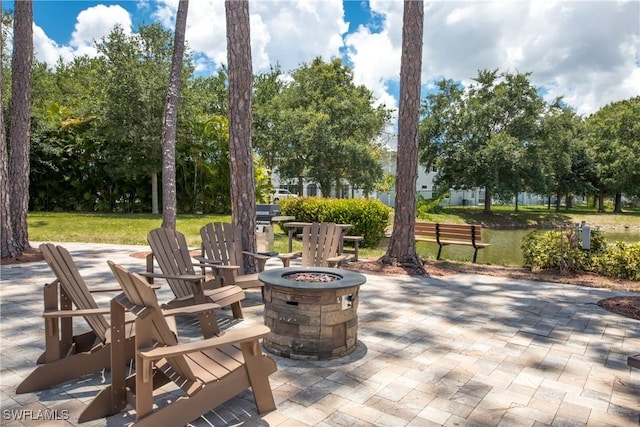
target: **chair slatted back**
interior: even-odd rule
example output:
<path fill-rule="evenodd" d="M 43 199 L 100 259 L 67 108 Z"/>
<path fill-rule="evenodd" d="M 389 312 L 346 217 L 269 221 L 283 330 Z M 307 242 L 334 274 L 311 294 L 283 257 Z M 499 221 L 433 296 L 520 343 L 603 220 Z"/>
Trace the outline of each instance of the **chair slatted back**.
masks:
<path fill-rule="evenodd" d="M 335 223 L 314 223 L 303 227 L 302 242 L 302 266 L 320 266 L 324 267 L 328 266 L 327 258 L 335 257 L 338 253 L 342 231 Z"/>
<path fill-rule="evenodd" d="M 94 309 L 99 308 L 89 290 L 69 252 L 64 247 L 55 245 L 50 243 L 45 243 L 40 245 L 44 258 L 56 277 L 64 291 L 78 309 Z M 84 317 L 88 324 L 99 339 L 104 342 L 109 328 L 109 324 L 103 315 L 88 315 Z"/>
<path fill-rule="evenodd" d="M 176 276 L 185 274 L 190 275 L 196 274 L 184 234 L 174 230 L 166 228 L 157 228 L 148 233 L 147 240 L 163 274 Z M 189 284 L 183 280 L 169 278 L 167 281 L 174 294 L 178 298 L 187 298 L 193 296 L 193 291 Z"/>
<path fill-rule="evenodd" d="M 178 344 L 177 338 L 171 329 L 160 307 L 155 293 L 152 287 L 148 284 L 144 278 L 137 274 L 130 272 L 123 267 L 112 262 L 108 261 L 109 266 L 120 284 L 127 299 L 134 307 L 131 311 L 134 315 L 138 315 L 146 310 L 150 312 L 146 314 L 146 318 L 150 319 L 151 332 L 153 340 L 160 346 L 172 346 Z M 183 355 L 166 359 L 174 370 L 179 376 L 192 380 L 196 380 L 194 375 Z"/>
<path fill-rule="evenodd" d="M 202 255 L 209 259 L 219 260 L 224 265 L 235 265 L 240 267 L 238 274 L 242 275 L 246 274 L 242 250 L 240 227 L 234 227 L 231 223 L 215 222 L 204 225 L 200 230 L 202 241 Z"/>

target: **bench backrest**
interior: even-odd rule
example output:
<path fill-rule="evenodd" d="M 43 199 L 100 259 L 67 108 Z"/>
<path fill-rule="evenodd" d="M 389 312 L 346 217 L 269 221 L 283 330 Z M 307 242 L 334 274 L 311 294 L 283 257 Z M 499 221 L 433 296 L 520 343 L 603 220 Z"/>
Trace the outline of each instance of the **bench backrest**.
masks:
<path fill-rule="evenodd" d="M 465 224 L 452 224 L 432 223 L 416 222 L 415 231 L 415 236 L 449 239 L 481 241 L 482 228 L 481 225 Z"/>

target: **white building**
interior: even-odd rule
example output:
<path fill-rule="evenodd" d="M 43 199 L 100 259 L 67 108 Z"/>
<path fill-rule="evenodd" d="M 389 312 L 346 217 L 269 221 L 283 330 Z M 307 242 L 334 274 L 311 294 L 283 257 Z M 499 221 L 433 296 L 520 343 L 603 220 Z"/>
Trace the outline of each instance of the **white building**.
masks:
<path fill-rule="evenodd" d="M 483 188 L 462 190 L 449 190 L 450 197 L 441 201 L 444 206 L 484 206 L 485 192 Z M 437 174 L 435 169 L 427 170 L 419 164 L 416 186 L 416 191 L 423 199 L 432 199 L 437 192 L 434 181 Z M 388 151 L 382 160 L 384 172 L 396 176 L 397 153 L 393 151 Z M 521 193 L 518 197 L 519 205 L 539 205 L 547 203 L 543 196 L 527 193 Z M 349 198 L 360 198 L 364 196 L 361 190 L 352 191 L 346 184 L 337 195 L 334 188 L 328 197 Z M 395 187 L 389 192 L 379 192 L 371 194 L 370 197 L 377 198 L 390 207 L 395 207 Z M 272 176 L 272 184 L 278 188 L 283 188 L 295 193 L 297 192 L 297 182 L 280 182 L 280 180 L 276 170 Z M 323 196 L 317 184 L 308 182 L 303 185 L 303 196 Z"/>

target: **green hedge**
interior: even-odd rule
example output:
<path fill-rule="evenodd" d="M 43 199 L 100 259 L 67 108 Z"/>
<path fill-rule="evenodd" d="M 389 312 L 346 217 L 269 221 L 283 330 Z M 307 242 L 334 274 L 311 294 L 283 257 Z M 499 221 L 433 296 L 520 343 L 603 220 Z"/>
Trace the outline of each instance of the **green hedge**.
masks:
<path fill-rule="evenodd" d="M 604 252 L 595 257 L 594 262 L 594 271 L 607 276 L 633 280 L 640 280 L 640 242 L 631 243 L 618 242 L 608 246 Z"/>
<path fill-rule="evenodd" d="M 556 231 L 533 231 L 524 238 L 521 246 L 525 265 L 534 268 L 548 269 L 557 268 L 563 271 L 588 271 L 612 277 L 635 280 L 640 280 L 640 243 L 627 244 L 621 241 L 607 246 L 604 233 L 598 230 L 591 230 L 591 250 L 581 250 L 581 243 L 572 229 L 564 232 Z"/>
<path fill-rule="evenodd" d="M 280 200 L 282 215 L 293 216 L 300 222 L 332 222 L 342 224 L 350 224 L 354 226 L 348 231 L 348 235 L 355 235 L 365 237 L 360 247 L 376 247 L 384 238 L 385 230 L 389 224 L 391 209 L 380 201 L 376 199 L 328 199 L 313 197 L 300 197 Z"/>

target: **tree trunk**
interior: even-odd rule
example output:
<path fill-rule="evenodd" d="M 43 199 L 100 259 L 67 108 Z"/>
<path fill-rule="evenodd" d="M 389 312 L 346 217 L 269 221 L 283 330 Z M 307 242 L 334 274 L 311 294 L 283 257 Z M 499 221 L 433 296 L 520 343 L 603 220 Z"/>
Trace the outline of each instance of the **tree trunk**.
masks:
<path fill-rule="evenodd" d="M 416 208 L 416 186 L 418 171 L 418 139 L 422 53 L 422 43 L 424 19 L 424 8 L 423 1 L 405 0 L 403 16 L 402 51 L 400 77 L 400 94 L 398 124 L 398 145 L 394 226 L 387 251 L 380 261 L 384 264 L 401 264 L 421 267 L 422 263 L 416 253 L 415 236 Z"/>
<path fill-rule="evenodd" d="M 614 213 L 622 213 L 622 198 L 621 193 L 616 193 L 615 196 Z"/>
<path fill-rule="evenodd" d="M 176 22 L 170 79 L 164 114 L 162 146 L 163 156 L 163 170 L 162 174 L 163 190 L 163 217 L 162 228 L 176 229 L 177 206 L 176 197 L 176 172 L 175 157 L 176 143 L 177 113 L 180 95 L 182 76 L 182 70 L 185 46 L 185 36 L 189 0 L 180 0 L 177 11 Z"/>
<path fill-rule="evenodd" d="M 571 209 L 573 206 L 572 202 L 573 200 L 572 195 L 568 194 L 565 197 L 565 209 Z"/>
<path fill-rule="evenodd" d="M 518 198 L 518 194 L 516 194 L 515 199 L 515 212 L 518 212 L 519 202 Z"/>
<path fill-rule="evenodd" d="M 548 195 L 547 202 L 547 209 L 550 210 L 551 202 L 551 195 Z"/>
<path fill-rule="evenodd" d="M 155 214 L 154 215 L 159 213 L 158 200 L 158 179 L 157 172 L 153 172 L 151 175 L 151 180 L 152 190 L 151 188 L 152 196 L 152 214 Z"/>
<path fill-rule="evenodd" d="M 247 0 L 225 0 L 227 35 L 229 97 L 229 129 L 230 147 L 232 223 L 244 230 L 242 237 L 242 250 L 256 252 L 256 239 L 255 235 L 256 221 L 255 183 L 251 141 L 252 115 L 252 62 L 251 58 L 249 4 Z M 256 270 L 253 259 L 245 256 L 245 271 L 251 272 Z"/>
<path fill-rule="evenodd" d="M 304 193 L 303 194 L 304 188 L 304 178 L 300 176 L 298 177 L 297 178 L 297 192 L 298 196 L 302 196 Z"/>
<path fill-rule="evenodd" d="M 484 204 L 483 213 L 488 214 L 492 213 L 491 212 L 491 201 L 492 195 L 489 189 L 485 189 L 485 197 Z"/>
<path fill-rule="evenodd" d="M 10 194 L 8 162 L 8 156 L 4 120 L 4 104 L 0 101 L 0 234 L 1 238 L 0 243 L 0 258 L 15 257 L 19 252 L 13 242 L 13 231 L 11 218 L 10 201 Z M 3 78 L 2 67 L 0 67 L 0 100 L 4 99 L 3 92 Z M 0 64 L 3 60 L 3 48 L 4 43 L 0 43 Z M 2 4 L 0 1 L 0 16 L 2 16 Z"/>
<path fill-rule="evenodd" d="M 604 190 L 601 186 L 599 189 L 598 198 L 598 213 L 603 213 L 605 212 L 604 199 Z"/>
<path fill-rule="evenodd" d="M 561 203 L 562 193 L 558 192 L 556 194 L 556 202 L 555 211 L 558 212 L 560 211 Z"/>
<path fill-rule="evenodd" d="M 11 122 L 9 140 L 9 171 L 10 183 L 9 190 L 11 227 L 13 231 L 13 241 L 7 245 L 14 248 L 19 254 L 30 248 L 28 237 L 27 217 L 29 196 L 29 170 L 30 124 L 32 90 L 31 85 L 31 75 L 33 52 L 33 19 L 32 0 L 22 0 L 14 3 L 14 19 L 12 73 Z"/>

